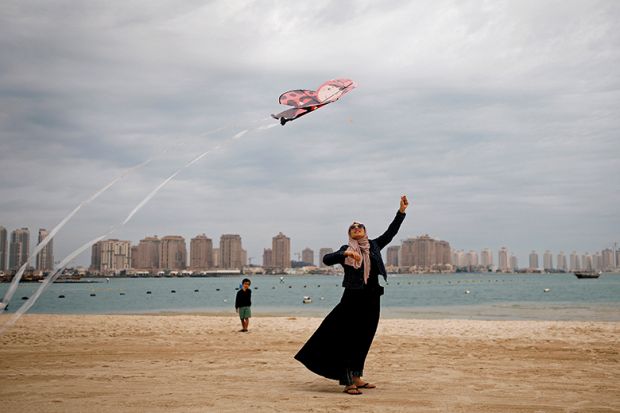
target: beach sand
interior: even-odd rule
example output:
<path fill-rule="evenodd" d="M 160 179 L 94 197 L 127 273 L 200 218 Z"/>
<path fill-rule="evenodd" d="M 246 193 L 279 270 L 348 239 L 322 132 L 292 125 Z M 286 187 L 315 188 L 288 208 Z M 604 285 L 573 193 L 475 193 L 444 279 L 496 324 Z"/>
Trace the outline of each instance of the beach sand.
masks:
<path fill-rule="evenodd" d="M 366 378 L 379 386 L 359 396 L 345 395 L 338 383 L 313 375 L 292 357 L 320 323 L 321 318 L 256 317 L 251 320 L 250 333 L 240 333 L 236 316 L 174 315 L 69 315 L 26 315 L 0 339 L 0 405 L 5 412 L 380 412 L 620 412 L 620 323 L 584 322 L 434 320 L 382 319 L 366 365 Z"/>

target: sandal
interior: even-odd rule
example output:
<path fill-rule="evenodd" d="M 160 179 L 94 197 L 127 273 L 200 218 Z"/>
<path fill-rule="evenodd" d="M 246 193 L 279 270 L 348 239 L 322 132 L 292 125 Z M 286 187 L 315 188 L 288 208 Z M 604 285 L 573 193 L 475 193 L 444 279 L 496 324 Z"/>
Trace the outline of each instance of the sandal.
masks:
<path fill-rule="evenodd" d="M 362 392 L 358 390 L 357 386 L 354 385 L 345 387 L 343 392 L 348 394 L 351 395 L 359 395 L 363 394 Z"/>
<path fill-rule="evenodd" d="M 355 386 L 359 389 L 359 388 L 372 389 L 376 388 L 376 385 L 367 382 L 361 385 L 360 385 Z"/>

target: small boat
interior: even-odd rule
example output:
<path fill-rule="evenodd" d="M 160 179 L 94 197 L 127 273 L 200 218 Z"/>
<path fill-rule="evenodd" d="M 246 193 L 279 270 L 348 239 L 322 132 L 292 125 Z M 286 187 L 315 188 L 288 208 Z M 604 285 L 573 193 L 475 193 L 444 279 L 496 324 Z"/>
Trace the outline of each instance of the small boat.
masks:
<path fill-rule="evenodd" d="M 304 296 L 303 298 L 303 302 L 304 304 L 308 304 L 312 303 L 312 301 L 311 297 L 307 296 Z"/>
<path fill-rule="evenodd" d="M 580 279 L 592 279 L 599 278 L 602 273 L 601 271 L 577 271 L 573 273 L 576 275 L 575 276 Z"/>

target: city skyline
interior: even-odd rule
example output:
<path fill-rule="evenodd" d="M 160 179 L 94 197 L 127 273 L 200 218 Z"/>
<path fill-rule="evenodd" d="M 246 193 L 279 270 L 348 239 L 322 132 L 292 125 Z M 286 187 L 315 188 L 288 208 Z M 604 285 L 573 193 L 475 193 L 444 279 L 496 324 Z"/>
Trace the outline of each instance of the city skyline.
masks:
<path fill-rule="evenodd" d="M 154 9 L 110 1 L 97 8 L 74 3 L 69 14 L 64 7 L 37 7 L 9 0 L 0 20 L 2 63 L 0 133 L 0 224 L 7 228 L 52 228 L 84 201 L 132 167 L 153 159 L 140 169 L 133 169 L 94 201 L 84 206 L 55 237 L 54 254 L 57 260 L 117 225 L 172 173 L 198 155 L 223 145 L 175 175 L 131 220 L 110 237 L 137 242 L 146 234 L 181 234 L 187 241 L 197 234 L 242 233 L 249 256 L 258 260 L 273 235 L 281 231 L 291 238 L 294 252 L 307 246 L 336 248 L 346 242 L 346 229 L 354 219 L 365 223 L 371 235 L 378 236 L 390 222 L 402 193 L 412 201 L 397 240 L 427 233 L 465 249 L 508 246 L 524 265 L 531 250 L 594 251 L 619 241 L 620 157 L 620 94 L 618 87 L 620 5 L 616 2 L 571 2 L 563 5 L 560 19 L 556 2 L 490 3 L 474 12 L 475 6 L 453 1 L 435 3 L 393 2 L 389 8 L 371 2 L 298 4 L 237 8 L 227 2 L 163 4 Z M 276 98 L 287 89 L 311 88 L 335 77 L 352 78 L 359 86 L 340 102 L 282 127 L 268 116 L 282 108 Z M 271 22 L 252 35 L 245 30 L 258 22 Z M 75 262 L 88 264 L 88 252 Z M 297 30 L 311 23 L 314 31 Z M 221 38 L 234 47 L 222 47 Z"/>
<path fill-rule="evenodd" d="M 136 242 L 132 240 L 121 241 L 114 238 L 108 238 L 102 241 L 108 254 L 122 243 L 122 249 L 130 254 L 126 263 L 112 265 L 114 258 L 109 255 L 107 263 L 116 267 L 149 270 L 165 268 L 174 269 L 240 268 L 252 264 L 264 267 L 266 257 L 269 261 L 268 268 L 284 268 L 284 262 L 292 262 L 295 255 L 303 262 L 314 262 L 315 266 L 322 266 L 322 255 L 335 249 L 330 247 L 311 248 L 302 242 L 303 248 L 292 248 L 293 240 L 281 232 L 272 237 L 271 248 L 263 247 L 261 254 L 251 255 L 242 247 L 242 236 L 238 234 L 221 234 L 219 243 L 225 242 L 224 253 L 226 257 L 223 261 L 220 252 L 220 245 L 216 245 L 204 232 L 187 238 L 181 235 L 168 235 L 160 238 L 156 235 L 144 237 Z M 457 267 L 495 267 L 501 270 L 518 269 L 554 269 L 569 270 L 593 268 L 609 268 L 620 263 L 620 250 L 617 245 L 588 251 L 547 249 L 543 251 L 531 250 L 525 258 L 517 255 L 508 247 L 473 249 L 463 249 L 451 246 L 449 242 L 431 237 L 427 234 L 421 234 L 417 236 L 394 240 L 382 252 L 387 263 L 397 261 L 402 265 L 402 255 L 409 247 L 402 251 L 402 247 L 420 239 L 429 239 L 440 243 L 444 251 L 449 251 L 451 255 L 451 264 Z M 25 227 L 11 231 L 11 236 L 31 245 L 29 228 Z M 99 259 L 101 252 L 94 253 L 97 244 L 93 246 L 87 263 L 75 265 L 100 268 L 101 264 L 94 264 L 93 259 Z M 53 254 L 54 240 L 38 256 Z M 2 255 L 3 235 L 9 232 L 0 225 L 0 256 Z M 48 231 L 41 228 L 38 236 L 39 242 L 47 235 Z M 11 242 L 6 242 L 6 255 L 10 257 Z M 34 268 L 39 269 L 40 259 L 38 258 L 31 263 Z M 273 252 L 275 246 L 279 258 L 276 262 Z M 163 251 L 167 251 L 162 263 L 160 256 Z M 406 260 L 405 266 L 417 265 Z M 517 262 L 525 262 L 529 264 L 519 266 Z M 312 257 L 310 261 L 305 261 L 303 257 Z M 159 245 L 165 240 L 166 247 Z M 31 255 L 29 250 L 26 258 Z M 28 234 L 27 241 L 24 234 Z M 319 252 L 315 257 L 315 250 Z"/>

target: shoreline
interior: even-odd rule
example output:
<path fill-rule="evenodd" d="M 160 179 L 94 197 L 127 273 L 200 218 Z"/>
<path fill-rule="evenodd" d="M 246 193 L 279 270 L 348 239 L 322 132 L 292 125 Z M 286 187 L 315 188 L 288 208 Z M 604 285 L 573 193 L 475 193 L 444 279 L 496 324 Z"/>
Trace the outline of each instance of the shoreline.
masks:
<path fill-rule="evenodd" d="M 456 305 L 432 306 L 410 306 L 406 307 L 390 306 L 383 307 L 381 311 L 381 319 L 390 320 L 468 320 L 491 321 L 557 321 L 606 322 L 620 322 L 620 306 L 615 303 L 598 303 L 594 305 L 578 305 L 574 303 L 567 303 L 500 302 L 489 304 Z M 126 311 L 91 313 L 39 312 L 28 312 L 34 315 L 61 315 L 72 316 L 91 315 L 124 316 L 157 315 L 200 315 L 216 317 L 220 316 L 225 317 L 236 316 L 235 310 L 218 307 L 210 308 L 186 308 L 131 312 Z M 314 307 L 306 306 L 300 307 L 282 306 L 278 307 L 257 305 L 253 307 L 254 317 L 296 317 L 323 318 L 332 310 L 333 306 Z M 6 310 L 0 317 L 8 317 L 15 313 Z"/>

